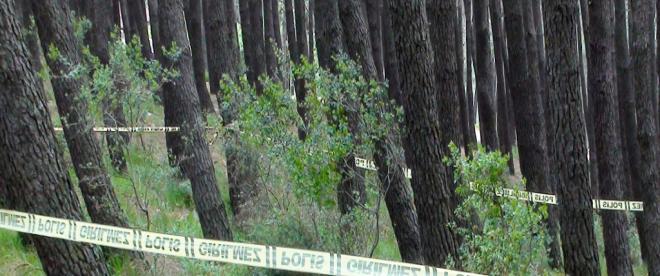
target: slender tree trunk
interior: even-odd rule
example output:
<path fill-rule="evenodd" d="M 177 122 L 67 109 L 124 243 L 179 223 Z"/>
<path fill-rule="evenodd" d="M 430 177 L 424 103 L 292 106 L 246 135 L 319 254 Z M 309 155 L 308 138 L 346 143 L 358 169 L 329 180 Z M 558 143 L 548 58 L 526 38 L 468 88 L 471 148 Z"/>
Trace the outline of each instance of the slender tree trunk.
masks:
<path fill-rule="evenodd" d="M 490 6 L 491 24 L 493 32 L 493 42 L 495 54 L 495 62 L 497 73 L 497 130 L 499 142 L 499 147 L 502 153 L 509 156 L 508 164 L 510 173 L 514 175 L 515 171 L 513 157 L 511 153 L 512 147 L 511 142 L 511 138 L 508 121 L 510 121 L 508 109 L 507 92 L 508 88 L 504 63 L 504 47 L 506 47 L 504 39 L 505 36 L 502 0 L 490 0 Z"/>
<path fill-rule="evenodd" d="M 623 158 L 619 129 L 618 103 L 616 97 L 616 90 L 614 62 L 614 3 L 610 0 L 590 2 L 589 10 L 591 31 L 589 45 L 590 50 L 589 69 L 589 93 L 593 95 L 593 100 L 590 104 L 593 108 L 595 136 L 595 142 L 598 159 L 598 163 L 600 196 L 607 199 L 619 199 L 624 197 L 623 187 L 624 183 Z M 628 228 L 628 221 L 625 213 L 618 211 L 602 210 L 601 213 L 608 273 L 614 275 L 632 275 L 632 266 L 627 232 Z"/>
<path fill-rule="evenodd" d="M 127 4 L 128 16 L 130 21 L 128 25 L 128 37 L 132 39 L 133 36 L 137 36 L 140 39 L 141 45 L 142 56 L 148 59 L 153 59 L 154 55 L 151 49 L 151 42 L 149 38 L 148 27 L 146 16 L 146 8 L 145 4 L 143 0 L 127 0 Z"/>
<path fill-rule="evenodd" d="M 298 11 L 294 12 L 294 0 L 285 0 L 285 8 L 287 33 L 289 52 L 291 59 L 294 63 L 299 64 L 301 60 L 302 51 L 300 44 L 305 42 L 299 42 L 296 26 L 297 26 L 297 21 L 300 16 Z M 298 136 L 303 141 L 306 137 L 308 121 L 306 113 L 307 113 L 307 109 L 305 106 L 305 97 L 306 95 L 304 79 L 295 77 L 294 80 L 294 87 L 297 104 L 297 111 L 303 122 L 303 125 L 298 127 Z M 299 39 L 305 40 L 305 36 Z"/>
<path fill-rule="evenodd" d="M 268 0 L 272 2 L 272 6 L 271 13 L 272 18 L 274 27 L 274 34 L 278 49 L 283 49 L 283 40 L 281 32 L 281 23 L 279 9 L 280 5 L 279 4 L 279 0 Z"/>
<path fill-rule="evenodd" d="M 646 259 L 649 275 L 660 275 L 660 177 L 658 159 L 658 139 L 654 111 L 657 106 L 654 98 L 658 93 L 658 86 L 656 62 L 657 41 L 654 36 L 654 18 L 656 18 L 656 1 L 650 0 L 632 1 L 633 21 L 633 46 L 632 51 L 634 71 L 634 86 L 636 93 L 637 123 L 638 121 L 637 136 L 641 160 L 639 171 L 640 180 L 639 185 L 633 186 L 636 197 L 641 198 L 644 203 L 644 211 L 642 215 L 641 243 L 645 244 L 647 254 Z"/>
<path fill-rule="evenodd" d="M 640 198 L 639 188 L 641 181 L 641 159 L 639 145 L 637 138 L 637 130 L 636 107 L 635 93 L 632 73 L 633 67 L 629 41 L 628 32 L 633 30 L 629 26 L 627 15 L 626 0 L 615 0 L 615 39 L 617 70 L 617 86 L 619 105 L 620 129 L 623 142 L 625 155 L 624 163 L 629 172 L 629 177 L 627 180 L 627 189 L 631 194 L 629 198 Z M 644 226 L 643 213 L 637 212 L 635 214 L 638 234 L 640 241 L 645 240 L 644 233 Z M 647 242 L 640 242 L 642 257 L 645 261 L 648 257 Z"/>
<path fill-rule="evenodd" d="M 64 134 L 86 206 L 88 212 L 92 220 L 97 223 L 124 227 L 128 227 L 127 219 L 120 207 L 102 159 L 101 149 L 97 139 L 92 130 L 93 122 L 87 113 L 88 107 L 87 103 L 83 101 L 81 88 L 84 83 L 84 76 L 76 78 L 69 76 L 75 67 L 82 62 L 81 56 L 82 52 L 74 36 L 70 12 L 67 5 L 63 0 L 46 2 L 34 1 L 32 5 L 43 49 L 47 49 L 52 46 L 57 47 L 60 55 L 57 59 L 48 58 L 47 62 L 50 68 L 52 83 L 56 101 L 64 130 Z"/>
<path fill-rule="evenodd" d="M 455 29 L 456 37 L 456 49 L 460 49 L 456 51 L 458 64 L 457 73 L 459 77 L 459 104 L 461 125 L 462 145 L 466 153 L 468 154 L 471 141 L 469 115 L 469 110 L 467 107 L 467 89 L 466 89 L 468 77 L 466 74 L 467 55 L 466 44 L 466 31 L 465 8 L 463 0 L 457 0 L 456 21 L 457 24 Z"/>
<path fill-rule="evenodd" d="M 444 152 L 449 152 L 448 145 L 452 142 L 459 144 L 460 116 L 458 82 L 456 55 L 455 19 L 456 5 L 455 1 L 437 0 L 427 0 L 427 11 L 429 19 L 430 29 L 430 36 L 433 49 L 435 64 L 434 68 L 438 101 L 440 105 L 438 110 L 442 132 L 440 142 Z M 453 183 L 453 173 L 448 173 L 450 183 Z"/>
<path fill-rule="evenodd" d="M 405 113 L 405 123 L 407 131 L 404 142 L 407 163 L 412 171 L 412 186 L 415 196 L 415 203 L 419 221 L 423 253 L 427 264 L 441 266 L 449 256 L 457 256 L 459 246 L 457 236 L 448 224 L 455 221 L 452 205 L 452 192 L 447 181 L 447 170 L 441 158 L 447 154 L 437 142 L 441 139 L 441 126 L 439 122 L 438 105 L 435 85 L 433 52 L 430 40 L 425 2 L 421 0 L 390 0 L 389 7 L 393 30 L 396 35 L 395 40 L 396 50 L 400 65 L 399 70 L 401 78 L 401 91 Z"/>
<path fill-rule="evenodd" d="M 475 0 L 474 5 L 474 17 L 476 37 L 476 54 L 477 92 L 479 112 L 480 130 L 481 135 L 484 139 L 483 143 L 485 144 L 487 149 L 491 151 L 497 150 L 499 146 L 497 131 L 497 106 L 496 83 L 497 79 L 491 29 L 489 21 L 489 0 Z"/>
<path fill-rule="evenodd" d="M 256 89 L 259 95 L 263 88 L 261 83 L 257 79 L 266 72 L 265 51 L 265 47 L 263 21 L 263 4 L 262 0 L 239 0 L 240 12 L 241 32 L 244 51 L 245 62 L 247 69 L 247 76 L 248 80 Z"/>
<path fill-rule="evenodd" d="M 263 0 L 263 7 L 265 39 L 266 72 L 268 76 L 272 79 L 276 78 L 277 72 L 277 59 L 275 53 L 275 49 L 278 47 L 276 43 L 275 30 L 275 20 L 277 17 L 274 18 L 272 13 L 273 5 L 273 0 Z"/>
<path fill-rule="evenodd" d="M 0 39 L 2 46 L 0 57 L 0 94 L 0 140 L 0 180 L 9 202 L 8 207 L 15 210 L 68 219 L 82 220 L 80 207 L 66 170 L 61 152 L 58 152 L 50 116 L 46 104 L 46 96 L 31 60 L 20 23 L 14 0 L 0 1 Z M 44 272 L 51 275 L 109 275 L 102 252 L 97 247 L 56 239 L 34 236 L 32 240 L 39 256 Z"/>
<path fill-rule="evenodd" d="M 314 61 L 315 37 L 314 31 L 315 29 L 314 23 L 315 13 L 315 6 L 316 0 L 308 0 L 308 10 L 307 8 L 308 13 L 306 17 L 307 28 L 308 34 L 308 40 L 307 44 L 308 48 L 308 59 L 312 62 Z"/>
<path fill-rule="evenodd" d="M 95 1 L 89 3 L 93 8 L 94 12 L 89 14 L 92 23 L 92 27 L 89 33 L 90 47 L 91 52 L 96 56 L 103 65 L 109 65 L 110 56 L 109 47 L 109 43 L 112 43 L 110 35 L 113 29 L 113 20 L 112 16 L 113 10 L 112 3 L 107 1 Z M 113 89 L 109 91 L 105 91 L 105 97 L 102 104 L 103 114 L 103 122 L 106 127 L 113 127 L 126 126 L 126 120 L 123 109 L 121 91 Z M 107 144 L 113 168 L 125 172 L 127 171 L 127 166 L 124 154 L 129 138 L 128 133 L 107 133 L 106 138 Z"/>
<path fill-rule="evenodd" d="M 476 52 L 475 42 L 476 44 L 474 21 L 473 10 L 473 0 L 464 0 L 466 13 L 465 12 L 466 20 L 466 34 L 467 64 L 467 77 L 466 81 L 467 87 L 467 107 L 469 115 L 470 141 L 470 144 L 475 146 L 475 150 L 478 143 L 476 133 L 476 115 L 474 93 L 475 95 L 474 83 L 475 83 L 473 75 L 476 75 L 475 70 L 476 64 L 475 60 Z"/>
<path fill-rule="evenodd" d="M 206 114 L 214 114 L 214 107 L 208 90 L 206 84 L 205 76 L 206 70 L 204 60 L 205 53 L 202 45 L 205 44 L 205 38 L 202 31 L 203 26 L 202 19 L 203 8 L 202 7 L 202 0 L 185 0 L 185 8 L 186 24 L 192 52 L 194 76 L 196 88 L 200 102 L 202 111 Z"/>
<path fill-rule="evenodd" d="M 543 7 L 546 30 L 548 86 L 550 96 L 549 111 L 551 115 L 550 126 L 557 131 L 553 133 L 555 143 L 550 148 L 556 159 L 559 173 L 558 196 L 561 201 L 560 215 L 562 246 L 564 254 L 564 272 L 568 275 L 600 275 L 594 227 L 587 158 L 586 138 L 584 134 L 584 120 L 581 109 L 581 94 L 579 88 L 580 77 L 578 39 L 579 12 L 577 2 L 570 0 L 547 1 Z M 525 136 L 519 134 L 519 139 Z"/>
<path fill-rule="evenodd" d="M 163 94 L 165 117 L 165 125 L 180 127 L 180 131 L 167 133 L 166 138 L 168 148 L 176 157 L 182 172 L 191 181 L 193 197 L 202 228 L 205 237 L 214 239 L 231 240 L 232 236 L 225 210 L 216 181 L 215 172 L 208 145 L 204 138 L 204 127 L 197 93 L 195 89 L 191 50 L 186 31 L 182 0 L 161 0 L 159 11 L 161 34 L 161 42 L 165 45 L 171 45 L 175 43 L 182 51 L 180 59 L 172 60 L 163 55 L 160 62 L 167 68 L 174 68 L 181 72 L 179 76 L 163 85 Z"/>
<path fill-rule="evenodd" d="M 149 22 L 151 34 L 152 43 L 154 46 L 153 52 L 156 59 L 160 60 L 160 57 L 162 49 L 159 48 L 161 44 L 160 39 L 159 21 L 158 10 L 159 0 L 148 0 Z"/>
<path fill-rule="evenodd" d="M 382 1 L 378 0 L 366 0 L 366 10 L 368 18 L 369 28 L 369 33 L 370 37 L 374 63 L 376 68 L 376 72 L 378 77 L 378 82 L 383 82 L 385 79 L 384 70 L 382 34 L 382 21 L 383 5 Z"/>

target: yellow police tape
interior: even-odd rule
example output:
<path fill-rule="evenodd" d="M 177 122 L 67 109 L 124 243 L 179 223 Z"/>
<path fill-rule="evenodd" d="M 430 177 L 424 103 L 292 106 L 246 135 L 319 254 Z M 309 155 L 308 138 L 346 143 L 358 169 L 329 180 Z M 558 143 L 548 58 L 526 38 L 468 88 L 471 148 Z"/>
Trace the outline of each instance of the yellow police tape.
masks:
<path fill-rule="evenodd" d="M 324 252 L 273 246 L 221 241 L 157 233 L 127 228 L 117 227 L 38 215 L 10 210 L 0 209 L 0 228 L 37 235 L 122 249 L 211 261 L 274 269 L 329 275 L 402 275 L 444 276 L 479 275 L 470 273 L 414 264 L 381 260 Z"/>
<path fill-rule="evenodd" d="M 517 190 L 505 188 L 496 191 L 496 196 L 504 197 L 533 202 L 557 205 L 558 203 L 556 195 L 524 191 L 525 190 Z M 594 209 L 628 211 L 639 212 L 643 212 L 643 202 L 639 201 L 626 201 L 614 200 L 592 199 L 592 205 Z M 355 162 L 357 167 L 374 171 L 378 169 L 373 161 L 361 158 L 355 157 Z M 410 179 L 412 178 L 411 170 L 406 168 L 404 171 L 405 176 Z"/>

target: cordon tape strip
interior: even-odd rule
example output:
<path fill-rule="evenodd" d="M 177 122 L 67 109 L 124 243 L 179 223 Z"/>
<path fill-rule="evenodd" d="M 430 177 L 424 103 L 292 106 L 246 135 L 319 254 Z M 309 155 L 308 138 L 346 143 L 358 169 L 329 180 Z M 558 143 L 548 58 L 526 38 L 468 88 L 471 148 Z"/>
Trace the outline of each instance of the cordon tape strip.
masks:
<path fill-rule="evenodd" d="M 254 244 L 230 242 L 156 233 L 134 229 L 110 226 L 2 209 L 0 209 L 0 228 L 48 237 L 129 250 L 173 256 L 266 268 L 327 275 L 348 275 L 363 276 L 399 275 L 440 276 L 479 275 L 470 273 L 407 263 L 389 261 L 317 251 Z"/>
<path fill-rule="evenodd" d="M 557 196 L 552 194 L 548 194 L 524 191 L 525 190 L 517 190 L 505 188 L 496 191 L 496 196 L 504 197 L 533 202 L 557 205 L 558 203 Z M 639 201 L 626 201 L 614 200 L 592 199 L 592 205 L 594 209 L 609 210 L 631 211 L 636 212 L 643 212 L 643 202 Z M 376 171 L 377 167 L 373 161 L 366 159 L 355 157 L 355 162 L 357 167 L 369 170 Z M 409 180 L 413 177 L 410 169 L 405 168 L 404 173 Z"/>

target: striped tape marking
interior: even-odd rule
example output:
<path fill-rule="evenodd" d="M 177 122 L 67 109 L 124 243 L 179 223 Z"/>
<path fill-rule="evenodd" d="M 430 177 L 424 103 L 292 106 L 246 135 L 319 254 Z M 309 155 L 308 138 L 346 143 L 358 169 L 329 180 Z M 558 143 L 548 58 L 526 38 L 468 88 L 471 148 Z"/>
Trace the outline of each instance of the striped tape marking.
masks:
<path fill-rule="evenodd" d="M 10 210 L 0 209 L 0 228 L 31 234 L 116 248 L 187 258 L 299 272 L 332 275 L 378 276 L 385 275 L 412 275 L 433 276 L 440 275 L 455 276 L 476 274 L 406 263 L 389 261 L 317 251 L 271 246 L 213 240 L 157 233 L 128 228 L 117 227 L 38 215 Z"/>

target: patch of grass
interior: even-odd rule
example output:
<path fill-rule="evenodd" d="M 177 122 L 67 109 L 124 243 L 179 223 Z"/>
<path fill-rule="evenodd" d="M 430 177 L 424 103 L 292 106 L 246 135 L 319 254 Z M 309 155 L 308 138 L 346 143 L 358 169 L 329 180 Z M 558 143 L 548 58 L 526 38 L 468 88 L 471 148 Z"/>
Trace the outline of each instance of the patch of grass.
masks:
<path fill-rule="evenodd" d="M 12 231 L 0 230 L 0 275 L 45 275 L 42 269 L 38 256 L 33 248 L 25 248 L 18 233 Z"/>

